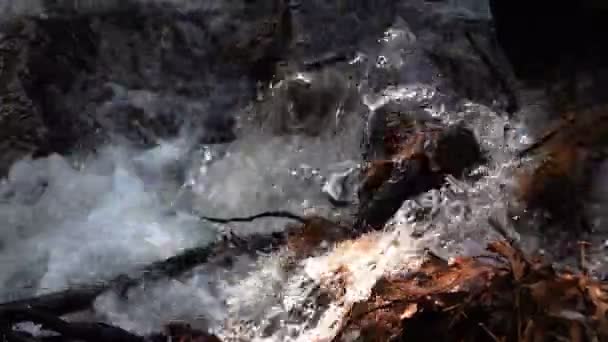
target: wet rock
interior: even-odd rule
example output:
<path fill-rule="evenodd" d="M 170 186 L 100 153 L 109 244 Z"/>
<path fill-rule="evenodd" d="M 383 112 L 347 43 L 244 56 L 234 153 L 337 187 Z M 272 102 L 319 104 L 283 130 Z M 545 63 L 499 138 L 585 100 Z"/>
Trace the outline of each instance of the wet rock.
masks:
<path fill-rule="evenodd" d="M 516 91 L 511 68 L 497 46 L 492 28 L 492 23 L 489 17 L 469 11 L 464 11 L 454 7 L 449 2 L 432 2 L 413 1 L 400 3 L 397 10 L 398 14 L 408 25 L 417 38 L 417 44 L 438 71 L 438 86 L 443 92 L 452 93 L 458 97 L 468 99 L 491 107 L 501 111 L 513 112 L 517 110 L 514 97 Z M 471 44 L 471 36 L 475 42 Z"/>
<path fill-rule="evenodd" d="M 406 200 L 422 193 L 441 186 L 446 175 L 461 177 L 466 176 L 466 171 L 483 161 L 483 154 L 474 133 L 461 123 L 445 124 L 422 113 L 402 113 L 390 111 L 398 107 L 388 105 L 377 112 L 376 133 L 381 132 L 383 136 L 370 140 L 370 144 L 365 148 L 372 151 L 367 153 L 368 159 L 368 165 L 364 171 L 359 189 L 359 209 L 356 226 L 359 229 L 381 229 L 384 225 L 399 209 Z"/>
<path fill-rule="evenodd" d="M 347 161 L 335 166 L 336 170 L 330 173 L 327 180 L 322 187 L 322 192 L 326 194 L 329 200 L 333 205 L 338 206 L 348 205 L 349 204 L 355 202 L 358 184 L 358 175 L 359 167 L 354 161 Z"/>
<path fill-rule="evenodd" d="M 94 128 L 83 123 L 81 119 L 86 96 L 79 96 L 72 99 L 67 99 L 65 94 L 71 91 L 78 79 L 83 75 L 94 70 L 96 49 L 95 42 L 96 36 L 90 29 L 86 20 L 76 20 L 65 22 L 59 22 L 52 20 L 47 22 L 31 22 L 33 29 L 32 37 L 27 41 L 28 58 L 22 70 L 28 74 L 23 79 L 25 92 L 38 109 L 49 134 L 47 143 L 43 150 L 50 152 L 54 151 L 65 152 L 80 138 L 91 134 Z M 83 84 L 78 87 L 88 86 Z"/>
<path fill-rule="evenodd" d="M 226 115 L 226 112 L 220 111 L 211 113 L 203 120 L 203 130 L 202 135 L 199 141 L 203 144 L 227 143 L 233 141 L 237 138 L 235 133 L 236 121 L 232 115 Z"/>
<path fill-rule="evenodd" d="M 471 130 L 468 129 L 461 123 L 448 127 L 437 139 L 433 154 L 433 162 L 440 169 L 442 173 L 449 174 L 459 177 L 463 176 L 463 172 L 483 160 L 483 155 L 476 137 Z"/>
<path fill-rule="evenodd" d="M 42 117 L 37 107 L 27 95 L 21 78 L 23 70 L 23 60 L 27 58 L 27 52 L 25 48 L 29 34 L 30 27 L 24 23 L 17 23 L 8 27 L 4 27 L 4 31 L 0 33 L 0 160 L 0 174 L 5 174 L 12 163 L 26 155 L 35 153 L 38 149 L 46 143 L 47 135 L 47 130 L 44 125 Z"/>
<path fill-rule="evenodd" d="M 411 89 L 405 89 L 405 99 L 389 100 L 370 111 L 368 115 L 363 144 L 364 145 L 363 156 L 364 161 L 369 162 L 376 160 L 388 160 L 400 148 L 396 144 L 398 141 L 394 138 L 407 138 L 412 131 L 411 124 L 416 121 L 425 121 L 430 122 L 434 120 L 430 114 L 424 109 L 429 105 L 435 102 L 445 103 L 448 99 L 441 94 L 432 94 L 428 96 L 425 95 L 427 89 L 415 87 Z"/>
<path fill-rule="evenodd" d="M 300 61 L 314 60 L 333 52 L 344 53 L 352 55 L 361 47 L 367 43 L 375 41 L 390 24 L 394 18 L 395 0 L 368 1 L 370 0 L 352 2 L 348 1 L 314 0 L 307 1 L 291 1 L 291 12 L 293 20 L 294 52 Z"/>

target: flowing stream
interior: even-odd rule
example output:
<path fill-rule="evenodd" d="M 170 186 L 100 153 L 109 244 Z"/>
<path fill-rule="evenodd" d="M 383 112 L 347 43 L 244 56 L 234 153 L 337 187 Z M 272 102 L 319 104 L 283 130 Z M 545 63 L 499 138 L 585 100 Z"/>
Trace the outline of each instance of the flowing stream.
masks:
<path fill-rule="evenodd" d="M 240 100 L 238 81 L 208 95 L 239 99 L 231 114 L 237 118 L 237 140 L 225 144 L 201 145 L 187 128 L 176 137 L 159 139 L 154 147 L 135 146 L 116 139 L 106 142 L 93 153 L 88 151 L 17 161 L 0 185 L 0 300 L 8 301 L 106 279 L 145 264 L 177 254 L 181 249 L 208 244 L 227 228 L 241 235 L 284 229 L 285 220 L 267 219 L 227 227 L 199 221 L 192 213 L 221 217 L 245 216 L 268 210 L 288 210 L 299 213 L 315 213 L 331 218 L 348 217 L 353 208 L 334 207 L 325 192 L 329 189 L 350 200 L 355 195 L 350 183 L 332 184 L 357 168 L 362 154 L 361 140 L 375 110 L 389 103 L 449 122 L 463 121 L 473 130 L 488 157 L 488 163 L 472 171 L 471 181 L 448 180 L 443 188 L 427 192 L 406 203 L 384 231 L 373 233 L 358 242 L 344 242 L 322 256 L 305 259 L 288 271 L 284 266 L 284 253 L 240 257 L 227 269 L 204 264 L 182 277 L 145 284 L 130 290 L 127 301 L 109 293 L 98 298 L 92 310 L 75 316 L 105 321 L 142 334 L 153 333 L 170 320 L 185 320 L 217 334 L 227 341 L 311 341 L 332 336 L 347 305 L 365 298 L 378 278 L 385 274 L 415 267 L 426 247 L 446 257 L 482 254 L 486 242 L 500 236 L 487 225 L 489 216 L 506 223 L 514 172 L 519 164 L 514 153 L 534 140 L 535 127 L 544 119 L 541 111 L 526 103 L 514 119 L 494 110 L 492 104 L 467 99 L 445 85 L 440 72 L 422 50 L 434 41 L 432 31 L 414 30 L 404 18 L 396 18 L 381 34 L 359 46 L 347 66 L 354 76 L 347 82 L 362 106 L 352 109 L 339 105 L 332 123 L 339 127 L 338 133 L 325 132 L 316 137 L 296 135 L 278 136 L 260 129 L 250 119 L 266 109 Z M 343 302 L 320 302 L 317 284 L 345 265 L 352 274 Z M 104 104 L 111 111 L 119 101 L 139 101 L 142 107 L 184 104 L 179 96 L 160 100 L 128 88 Z M 428 17 L 446 19 L 469 15 L 481 20 L 489 15 L 483 2 L 453 1 L 449 11 Z M 602 203 L 608 199 L 606 182 L 599 178 L 594 189 L 597 205 L 591 209 L 597 227 L 602 227 Z M 544 235 L 533 232 L 509 232 L 531 250 L 547 248 Z M 598 265 L 604 261 L 602 230 L 593 237 Z M 209 111 L 216 109 L 203 97 L 190 105 Z M 426 208 L 431 213 L 419 219 L 416 212 Z M 520 117 L 539 118 L 531 126 Z M 211 76 L 205 82 L 224 82 Z"/>

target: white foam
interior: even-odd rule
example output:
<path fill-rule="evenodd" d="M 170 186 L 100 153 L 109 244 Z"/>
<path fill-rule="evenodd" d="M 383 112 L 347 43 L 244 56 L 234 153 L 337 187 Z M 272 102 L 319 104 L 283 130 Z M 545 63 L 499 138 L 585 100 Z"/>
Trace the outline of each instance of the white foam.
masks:
<path fill-rule="evenodd" d="M 77 169 L 66 158 L 56 155 L 37 160 L 25 160 L 15 164 L 2 188 L 8 198 L 0 205 L 0 220 L 6 223 L 3 227 L 2 242 L 4 247 L 1 280 L 17 277 L 16 273 L 22 273 L 33 260 L 45 260 L 46 268 L 42 274 L 29 274 L 39 282 L 40 292 L 62 289 L 70 284 L 104 279 L 128 270 L 138 264 L 160 259 L 176 254 L 179 250 L 209 241 L 215 235 L 213 231 L 191 218 L 180 216 L 166 216 L 158 193 L 148 190 L 127 157 L 129 152 L 116 148 L 110 148 L 89 166 L 86 162 Z M 3 288 L 2 297 L 11 297 L 9 293 L 14 290 L 9 284 Z M 163 163 L 154 166 L 157 170 Z"/>

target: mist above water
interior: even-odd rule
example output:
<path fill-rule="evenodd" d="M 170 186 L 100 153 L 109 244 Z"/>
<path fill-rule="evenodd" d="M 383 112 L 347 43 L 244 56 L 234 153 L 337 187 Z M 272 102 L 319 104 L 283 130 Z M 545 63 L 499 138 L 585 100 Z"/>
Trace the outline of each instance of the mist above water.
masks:
<path fill-rule="evenodd" d="M 58 155 L 36 160 L 24 160 L 15 164 L 0 189 L 3 196 L 0 212 L 4 232 L 2 236 L 3 256 L 3 296 L 5 300 L 17 295 L 14 291 L 29 295 L 105 279 L 118 273 L 127 271 L 135 265 L 169 257 L 184 248 L 208 242 L 213 236 L 213 229 L 192 218 L 166 215 L 167 204 L 163 192 L 175 192 L 179 184 L 169 185 L 167 180 L 162 180 L 162 169 L 171 165 L 179 155 L 179 148 L 174 146 L 172 153 L 166 154 L 161 150 L 170 146 L 163 146 L 155 150 L 137 152 L 118 147 L 107 147 L 91 160 L 77 162 Z M 30 283 L 30 289 L 21 288 Z"/>

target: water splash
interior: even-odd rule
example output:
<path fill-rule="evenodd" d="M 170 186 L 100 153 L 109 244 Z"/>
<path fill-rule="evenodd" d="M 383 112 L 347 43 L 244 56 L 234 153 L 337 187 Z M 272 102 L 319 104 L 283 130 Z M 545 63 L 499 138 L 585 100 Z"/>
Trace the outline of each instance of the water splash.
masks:
<path fill-rule="evenodd" d="M 489 218 L 505 219 L 508 214 L 509 192 L 515 168 L 514 151 L 530 143 L 530 125 L 506 118 L 486 106 L 455 96 L 444 89 L 442 77 L 424 53 L 427 36 L 415 33 L 404 20 L 398 20 L 373 45 L 361 47 L 359 57 L 353 63 L 361 77 L 357 88 L 369 112 L 345 114 L 354 118 L 339 136 L 304 137 L 271 135 L 247 128 L 235 143 L 224 146 L 192 146 L 188 139 L 162 142 L 154 149 L 136 150 L 120 146 L 108 146 L 97 155 L 84 158 L 57 156 L 15 163 L 8 178 L 0 186 L 0 220 L 4 222 L 1 247 L 2 265 L 0 298 L 6 300 L 64 288 L 75 282 L 105 279 L 137 265 L 170 256 L 187 247 L 208 243 L 216 237 L 218 226 L 203 225 L 187 213 L 193 211 L 212 216 L 242 216 L 266 210 L 284 209 L 325 215 L 344 214 L 329 203 L 322 189 L 335 171 L 338 178 L 345 168 L 354 169 L 361 154 L 359 143 L 362 127 L 380 107 L 395 102 L 408 110 L 416 108 L 447 123 L 464 121 L 474 132 L 488 156 L 488 164 L 472 171 L 469 181 L 446 180 L 446 185 L 406 202 L 385 230 L 332 246 L 329 252 L 286 267 L 286 250 L 269 255 L 237 257 L 230 269 L 206 264 L 177 279 L 145 284 L 130 290 L 126 301 L 108 293 L 97 300 L 90 318 L 103 320 L 140 333 L 150 333 L 169 320 L 184 319 L 217 333 L 227 340 L 276 341 L 309 341 L 334 335 L 350 305 L 366 298 L 379 278 L 392 272 L 407 272 L 416 267 L 425 248 L 449 259 L 456 254 L 473 255 L 482 253 L 485 242 L 498 236 L 486 225 Z M 263 222 L 253 225 L 237 225 L 230 227 L 242 234 L 284 229 L 284 221 Z M 342 283 L 345 291 L 340 300 L 324 299 L 324 292 L 331 291 L 333 282 Z M 183 213 L 176 216 L 164 215 L 169 209 Z M 605 187 L 599 179 L 598 194 Z"/>

